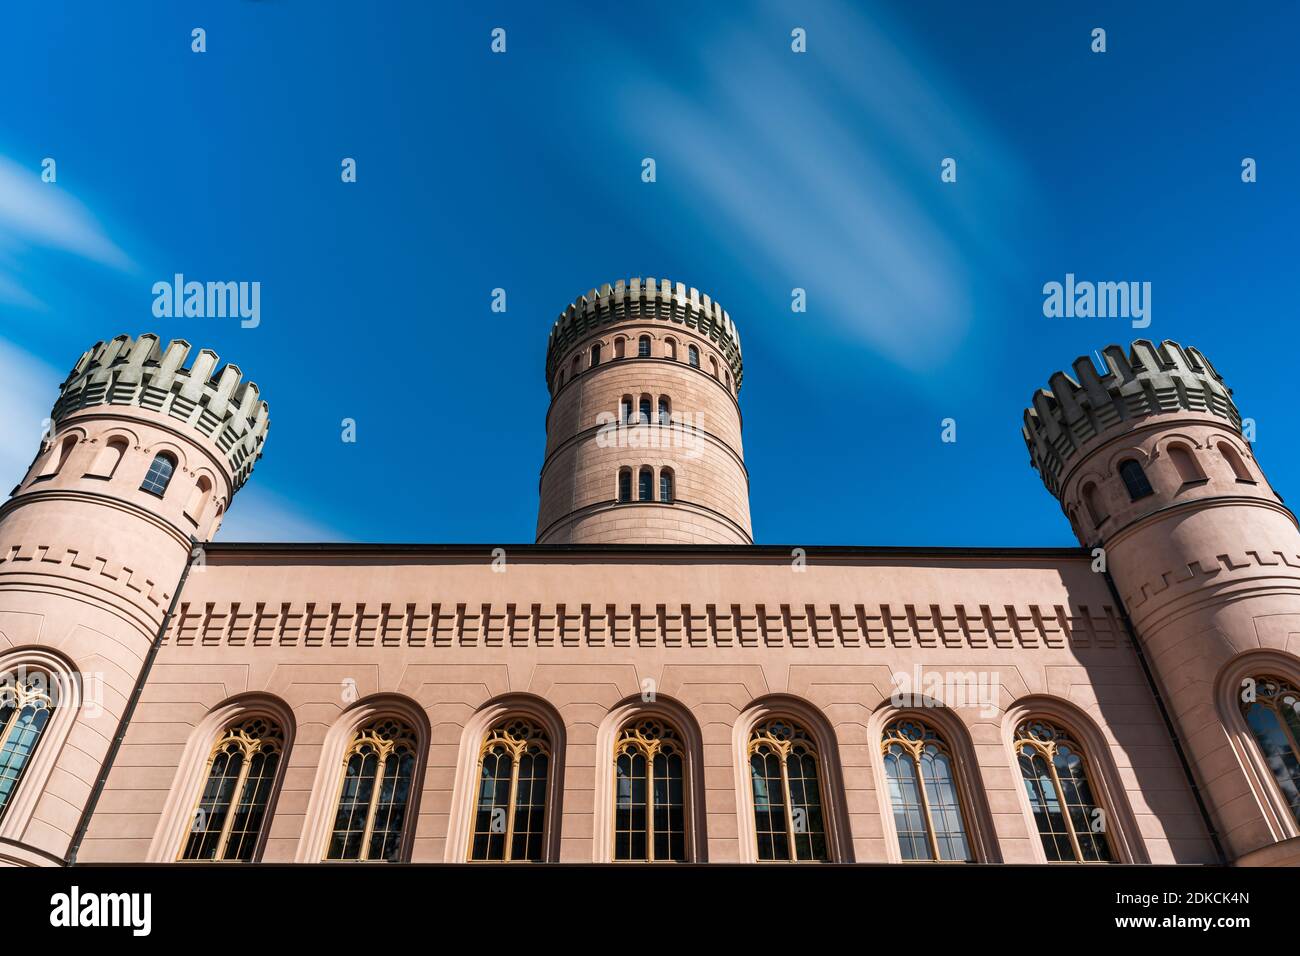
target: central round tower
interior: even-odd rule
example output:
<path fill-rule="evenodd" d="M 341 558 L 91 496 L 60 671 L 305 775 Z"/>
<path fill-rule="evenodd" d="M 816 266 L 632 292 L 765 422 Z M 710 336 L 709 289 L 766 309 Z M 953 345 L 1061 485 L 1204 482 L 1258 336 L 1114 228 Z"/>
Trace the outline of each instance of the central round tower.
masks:
<path fill-rule="evenodd" d="M 747 480 L 741 441 L 741 415 L 737 398 L 743 374 L 739 334 L 725 311 L 707 295 L 668 280 L 634 278 L 592 290 L 561 313 L 550 334 L 545 373 L 551 396 L 547 417 L 547 443 L 541 477 L 537 543 L 752 544 Z"/>

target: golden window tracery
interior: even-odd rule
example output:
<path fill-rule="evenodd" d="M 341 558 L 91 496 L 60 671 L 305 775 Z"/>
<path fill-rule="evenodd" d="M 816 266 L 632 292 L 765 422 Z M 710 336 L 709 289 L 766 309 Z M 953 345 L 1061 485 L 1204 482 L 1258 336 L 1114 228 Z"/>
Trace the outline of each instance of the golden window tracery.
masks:
<path fill-rule="evenodd" d="M 258 715 L 232 725 L 219 737 L 208 758 L 204 785 L 193 814 L 190 831 L 178 858 L 188 861 L 249 861 L 253 859 L 284 749 L 284 735 L 278 723 Z"/>
<path fill-rule="evenodd" d="M 1274 677 L 1258 677 L 1248 682 L 1248 692 L 1242 695 L 1242 711 L 1257 745 L 1293 816 L 1300 824 L 1300 691 L 1290 682 Z"/>
<path fill-rule="evenodd" d="M 1113 857 L 1106 831 L 1108 822 L 1106 812 L 1094 795 L 1084 750 L 1067 731 L 1044 719 L 1032 718 L 1021 723 L 1016 731 L 1015 750 L 1038 832 L 1048 861 L 1109 862 Z"/>
<path fill-rule="evenodd" d="M 685 861 L 687 857 L 685 814 L 685 745 L 677 730 L 667 722 L 656 718 L 638 718 L 624 727 L 617 738 L 614 754 L 615 776 L 614 860 Z"/>
<path fill-rule="evenodd" d="M 0 818 L 4 814 L 51 718 L 55 707 L 50 685 L 50 676 L 42 671 L 30 671 L 17 679 L 11 674 L 6 674 L 0 688 Z"/>
<path fill-rule="evenodd" d="M 755 817 L 758 859 L 770 861 L 825 861 L 829 859 L 820 784 L 820 763 L 816 742 L 801 726 L 785 718 L 774 718 L 761 723 L 751 731 L 748 752 Z"/>
<path fill-rule="evenodd" d="M 343 775 L 335 820 L 325 855 L 326 860 L 384 861 L 395 862 L 400 858 L 418 747 L 415 731 L 400 719 L 381 716 L 357 731 L 343 758 Z"/>
<path fill-rule="evenodd" d="M 478 783 L 470 850 L 470 860 L 521 861 L 541 861 L 544 857 L 546 801 L 551 759 L 550 742 L 544 729 L 525 717 L 510 717 L 499 723 L 488 732 L 480 749 Z"/>
<path fill-rule="evenodd" d="M 903 860 L 973 861 L 965 824 L 960 790 L 955 776 L 955 759 L 943 736 L 919 719 L 909 717 L 895 720 L 885 727 L 882 737 L 882 750 L 900 853 Z"/>

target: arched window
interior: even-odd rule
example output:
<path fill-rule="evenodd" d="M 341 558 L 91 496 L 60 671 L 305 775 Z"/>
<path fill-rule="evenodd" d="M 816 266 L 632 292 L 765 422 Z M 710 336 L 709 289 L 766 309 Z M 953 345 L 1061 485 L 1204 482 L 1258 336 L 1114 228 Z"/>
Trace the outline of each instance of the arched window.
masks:
<path fill-rule="evenodd" d="M 1191 451 L 1184 444 L 1169 444 L 1167 448 L 1168 456 L 1173 464 L 1182 484 L 1198 482 L 1205 478 Z"/>
<path fill-rule="evenodd" d="M 51 692 L 51 678 L 46 672 L 33 670 L 19 675 L 7 674 L 5 683 L 0 688 L 0 817 L 1 819 L 21 781 L 24 771 L 31 761 L 43 733 L 52 716 L 55 704 Z"/>
<path fill-rule="evenodd" d="M 575 355 L 571 364 L 571 377 L 575 376 L 579 373 L 580 367 L 580 355 Z"/>
<path fill-rule="evenodd" d="M 710 372 L 716 380 L 719 376 L 719 368 L 716 359 L 710 355 L 709 360 Z"/>
<path fill-rule="evenodd" d="M 729 370 L 724 370 L 725 380 L 726 386 L 729 392 L 732 388 L 732 382 Z"/>
<path fill-rule="evenodd" d="M 212 481 L 205 475 L 201 475 L 196 483 L 185 509 L 186 515 L 197 524 L 201 520 L 210 500 L 213 488 Z"/>
<path fill-rule="evenodd" d="M 674 338 L 667 338 L 665 341 L 666 356 L 671 360 L 677 360 L 677 344 Z"/>
<path fill-rule="evenodd" d="M 618 477 L 618 501 L 622 503 L 630 502 L 632 498 L 632 475 L 630 469 L 626 468 L 620 470 Z"/>
<path fill-rule="evenodd" d="M 413 729 L 396 718 L 384 717 L 372 721 L 357 732 L 344 756 L 343 773 L 336 815 L 325 856 L 326 860 L 397 861 L 401 853 L 407 809 L 416 761 L 417 739 Z"/>
<path fill-rule="evenodd" d="M 1253 678 L 1242 697 L 1242 711 L 1257 745 L 1296 821 L 1300 824 L 1300 690 L 1286 681 L 1271 677 Z"/>
<path fill-rule="evenodd" d="M 667 396 L 661 395 L 658 400 L 657 415 L 658 424 L 663 425 L 667 425 L 671 424 L 671 403 Z"/>
<path fill-rule="evenodd" d="M 661 503 L 672 503 L 674 499 L 674 485 L 672 468 L 663 468 L 660 472 L 660 485 L 659 489 L 660 499 Z"/>
<path fill-rule="evenodd" d="M 973 861 L 965 824 L 960 792 L 955 776 L 953 755 L 945 740 L 933 729 L 915 718 L 902 718 L 892 722 L 884 729 L 882 747 L 892 809 L 902 860 Z"/>
<path fill-rule="evenodd" d="M 79 438 L 75 435 L 70 435 L 62 441 L 55 453 L 51 454 L 44 469 L 39 477 L 44 478 L 50 478 L 60 473 L 78 442 Z"/>
<path fill-rule="evenodd" d="M 281 728 L 271 720 L 259 716 L 246 719 L 228 728 L 217 741 L 208 760 L 204 785 L 195 808 L 189 833 L 179 857 L 183 861 L 251 861 L 256 850 L 282 757 L 285 738 Z"/>
<path fill-rule="evenodd" d="M 755 727 L 751 733 L 748 750 L 756 828 L 758 859 L 770 861 L 825 861 L 829 859 L 821 795 L 819 758 L 815 742 L 803 728 L 785 718 L 773 718 Z"/>
<path fill-rule="evenodd" d="M 638 477 L 638 501 L 647 502 L 653 501 L 653 470 L 647 466 L 643 466 L 640 470 Z"/>
<path fill-rule="evenodd" d="M 691 366 L 696 368 L 700 368 L 700 356 L 698 348 L 693 345 L 688 345 L 688 361 Z"/>
<path fill-rule="evenodd" d="M 1118 470 L 1132 501 L 1136 501 L 1154 493 L 1142 467 L 1139 462 L 1133 459 L 1128 459 L 1121 463 Z"/>
<path fill-rule="evenodd" d="M 600 362 L 601 356 L 601 346 L 598 342 L 591 347 L 590 356 L 590 366 L 593 367 L 597 366 Z"/>
<path fill-rule="evenodd" d="M 1046 720 L 1033 718 L 1021 723 L 1016 732 L 1015 750 L 1034 819 L 1048 861 L 1109 862 L 1113 857 L 1106 835 L 1106 812 L 1094 796 L 1083 749 L 1063 730 Z"/>
<path fill-rule="evenodd" d="M 614 359 L 623 359 L 625 356 L 626 340 L 622 337 L 615 338 L 614 349 Z"/>
<path fill-rule="evenodd" d="M 130 445 L 125 437 L 116 436 L 109 439 L 104 448 L 100 450 L 86 475 L 88 477 L 111 479 Z"/>
<path fill-rule="evenodd" d="M 686 861 L 685 748 L 682 738 L 674 727 L 657 718 L 643 718 L 630 723 L 620 731 L 614 750 L 615 795 L 614 860 Z"/>
<path fill-rule="evenodd" d="M 643 358 L 647 358 L 651 356 L 651 338 L 647 335 L 641 335 L 638 340 L 638 357 Z"/>
<path fill-rule="evenodd" d="M 1254 480 L 1237 450 L 1231 444 L 1221 441 L 1218 445 L 1218 450 L 1230 467 L 1237 481 L 1254 483 Z"/>
<path fill-rule="evenodd" d="M 175 459 L 169 453 L 160 453 L 155 456 L 139 489 L 160 497 L 163 496 L 173 475 L 176 463 Z"/>
<path fill-rule="evenodd" d="M 652 403 L 650 395 L 642 395 L 639 401 L 638 410 L 638 422 L 641 424 L 650 424 L 651 420 L 651 413 Z"/>
<path fill-rule="evenodd" d="M 1102 501 L 1097 486 L 1091 482 L 1083 486 L 1082 496 L 1090 519 L 1094 527 L 1098 527 L 1109 518 Z"/>
<path fill-rule="evenodd" d="M 525 717 L 512 717 L 500 722 L 488 732 L 480 752 L 478 792 L 469 859 L 477 861 L 542 861 L 544 852 L 546 796 L 550 763 L 550 743 L 544 730 Z"/>
<path fill-rule="evenodd" d="M 619 413 L 619 421 L 623 424 L 628 424 L 629 422 L 633 400 L 631 395 L 624 394 L 620 400 Z"/>

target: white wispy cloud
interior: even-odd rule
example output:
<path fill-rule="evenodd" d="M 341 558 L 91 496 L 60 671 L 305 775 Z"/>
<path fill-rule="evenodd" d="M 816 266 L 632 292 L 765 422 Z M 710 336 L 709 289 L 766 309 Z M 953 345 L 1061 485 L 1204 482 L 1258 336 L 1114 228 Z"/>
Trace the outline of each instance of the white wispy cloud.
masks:
<path fill-rule="evenodd" d="M 64 376 L 53 367 L 0 338 L 0 436 L 0 500 L 21 480 L 39 448 L 51 407 L 57 395 L 57 387 Z"/>
<path fill-rule="evenodd" d="M 337 542 L 347 540 L 346 536 L 331 527 L 303 514 L 291 500 L 259 484 L 255 476 L 238 492 L 217 536 L 217 540 L 229 542 Z"/>
<path fill-rule="evenodd" d="M 33 289 L 33 255 L 45 252 L 66 253 L 107 268 L 125 272 L 133 271 L 135 266 L 129 256 L 115 243 L 87 207 L 57 182 L 47 183 L 42 180 L 40 167 L 30 168 L 0 155 L 0 301 L 32 309 L 44 308 L 40 293 Z"/>

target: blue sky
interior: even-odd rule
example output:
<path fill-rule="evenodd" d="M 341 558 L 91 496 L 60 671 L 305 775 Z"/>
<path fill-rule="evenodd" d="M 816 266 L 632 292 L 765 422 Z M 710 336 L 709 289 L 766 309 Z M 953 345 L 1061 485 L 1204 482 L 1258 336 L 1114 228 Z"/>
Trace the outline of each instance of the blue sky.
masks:
<path fill-rule="evenodd" d="M 542 374 L 547 333 L 558 311 L 590 287 L 633 275 L 673 278 L 718 298 L 740 327 L 747 370 L 741 396 L 755 538 L 759 543 L 902 545 L 1073 545 L 1067 522 L 1026 461 L 1019 418 L 1034 389 L 1080 354 L 1141 335 L 1197 345 L 1215 362 L 1258 427 L 1257 455 L 1282 496 L 1300 494 L 1300 448 L 1294 440 L 1296 225 L 1300 212 L 1296 4 L 1195 5 L 898 3 L 382 4 L 232 0 L 228 2 L 6 5 L 0 49 L 0 293 L 0 467 L 15 480 L 31 457 L 58 382 L 82 350 L 100 338 L 151 331 L 214 349 L 260 383 L 274 422 L 263 459 L 233 506 L 222 539 L 514 542 L 533 540 L 547 396 Z M 1042 285 L 1065 277 L 1152 282 L 1152 326 L 1138 333 L 1123 319 L 1045 319 Z M 261 325 L 247 330 L 235 319 L 154 318 L 152 284 L 179 272 L 193 279 L 261 282 Z M 1257 159 L 1259 182 L 1241 183 L 1242 157 Z M 357 159 L 358 182 L 340 182 L 341 158 Z M 791 288 L 807 289 L 808 312 L 790 312 Z M 508 31 L 505 55 L 488 50 L 493 27 Z M 1107 53 L 1090 52 L 1090 30 L 1107 29 Z M 207 53 L 191 53 L 191 28 L 207 30 Z M 642 158 L 656 158 L 657 183 L 640 182 Z M 790 51 L 792 28 L 807 30 L 807 54 Z M 43 158 L 57 160 L 58 183 L 40 182 Z M 957 159 L 957 183 L 939 181 L 944 157 Z M 342 418 L 357 420 L 357 443 L 340 441 Z M 493 288 L 507 289 L 508 312 L 490 311 Z M 957 419 L 957 442 L 939 441 L 945 417 Z"/>

